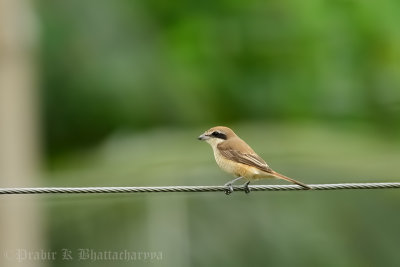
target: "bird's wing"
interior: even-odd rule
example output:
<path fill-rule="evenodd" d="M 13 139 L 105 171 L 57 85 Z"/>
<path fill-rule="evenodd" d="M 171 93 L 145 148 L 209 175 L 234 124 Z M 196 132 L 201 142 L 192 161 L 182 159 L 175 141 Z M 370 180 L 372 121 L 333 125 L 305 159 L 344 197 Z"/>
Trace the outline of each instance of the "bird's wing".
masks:
<path fill-rule="evenodd" d="M 221 143 L 218 147 L 220 153 L 224 157 L 230 160 L 250 166 L 255 167 L 266 172 L 272 172 L 272 170 L 263 159 L 254 152 L 247 144 L 240 140 L 240 143 L 236 142 L 234 144 L 230 144 L 227 142 Z"/>

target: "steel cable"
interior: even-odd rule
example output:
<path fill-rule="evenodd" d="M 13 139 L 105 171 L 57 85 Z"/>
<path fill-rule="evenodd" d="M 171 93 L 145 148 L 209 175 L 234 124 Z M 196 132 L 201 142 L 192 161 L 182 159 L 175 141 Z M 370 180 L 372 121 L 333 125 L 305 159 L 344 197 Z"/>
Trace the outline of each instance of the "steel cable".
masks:
<path fill-rule="evenodd" d="M 169 186 L 147 187 L 49 187 L 27 188 L 0 188 L 0 194 L 4 195 L 9 194 L 66 194 L 89 193 L 133 193 L 156 192 L 158 193 L 165 192 L 225 192 L 228 188 L 223 185 L 221 186 Z M 251 191 L 303 191 L 326 190 L 360 189 L 381 189 L 400 188 L 400 183 L 349 183 L 327 184 L 310 184 L 311 190 L 307 190 L 297 185 L 253 185 L 249 186 Z M 244 191 L 244 186 L 233 186 L 234 191 Z"/>

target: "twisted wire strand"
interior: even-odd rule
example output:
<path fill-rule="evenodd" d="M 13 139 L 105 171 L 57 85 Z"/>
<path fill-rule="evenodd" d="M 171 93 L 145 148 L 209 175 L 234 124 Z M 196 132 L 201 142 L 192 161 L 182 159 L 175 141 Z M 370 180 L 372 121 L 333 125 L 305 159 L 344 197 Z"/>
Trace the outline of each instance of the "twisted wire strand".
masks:
<path fill-rule="evenodd" d="M 227 186 L 160 186 L 158 187 L 60 187 L 16 188 L 0 188 L 0 195 L 13 194 L 65 194 L 88 193 L 132 193 L 155 192 L 159 193 L 164 192 L 223 192 L 227 190 Z M 313 189 L 311 191 L 315 190 L 332 190 L 355 189 L 387 189 L 400 188 L 400 182 L 396 182 L 394 183 L 349 183 L 327 184 L 312 184 L 308 185 Z M 301 187 L 297 185 L 252 185 L 249 187 L 251 191 L 300 191 L 310 191 Z M 233 191 L 244 191 L 244 186 L 234 186 Z"/>

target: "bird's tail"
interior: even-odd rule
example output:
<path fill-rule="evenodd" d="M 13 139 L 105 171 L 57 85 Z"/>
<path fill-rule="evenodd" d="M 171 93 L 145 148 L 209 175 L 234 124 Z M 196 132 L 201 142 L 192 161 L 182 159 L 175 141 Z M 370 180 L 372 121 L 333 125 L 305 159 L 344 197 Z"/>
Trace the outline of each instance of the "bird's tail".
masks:
<path fill-rule="evenodd" d="M 288 177 L 274 171 L 272 171 L 272 174 L 276 177 L 290 182 L 298 185 L 304 188 L 305 189 L 309 190 L 312 189 L 311 187 L 305 184 Z"/>

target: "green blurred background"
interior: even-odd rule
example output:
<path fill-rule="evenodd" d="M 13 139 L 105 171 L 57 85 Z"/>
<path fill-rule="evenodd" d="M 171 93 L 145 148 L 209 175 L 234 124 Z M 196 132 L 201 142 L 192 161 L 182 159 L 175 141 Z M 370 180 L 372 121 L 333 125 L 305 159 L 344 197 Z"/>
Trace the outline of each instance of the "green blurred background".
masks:
<path fill-rule="evenodd" d="M 208 145 L 197 141 L 196 137 L 211 126 L 222 125 L 230 126 L 245 140 L 277 171 L 306 183 L 375 182 L 400 182 L 398 170 L 400 159 L 400 5 L 397 0 L 371 1 L 346 0 L 334 1 L 282 1 L 276 0 L 226 1 L 84 0 L 54 1 L 36 0 L 34 10 L 39 28 L 38 69 L 43 186 L 143 186 L 180 185 L 220 185 L 232 178 L 218 169 Z M 400 196 L 396 190 L 349 191 L 234 193 L 229 196 L 219 193 L 193 193 L 41 196 L 37 205 L 44 209 L 45 242 L 50 250 L 90 248 L 95 250 L 162 252 L 162 260 L 139 260 L 132 262 L 61 260 L 47 262 L 51 266 L 399 266 Z M 261 181 L 258 183 L 284 183 L 280 181 Z"/>

